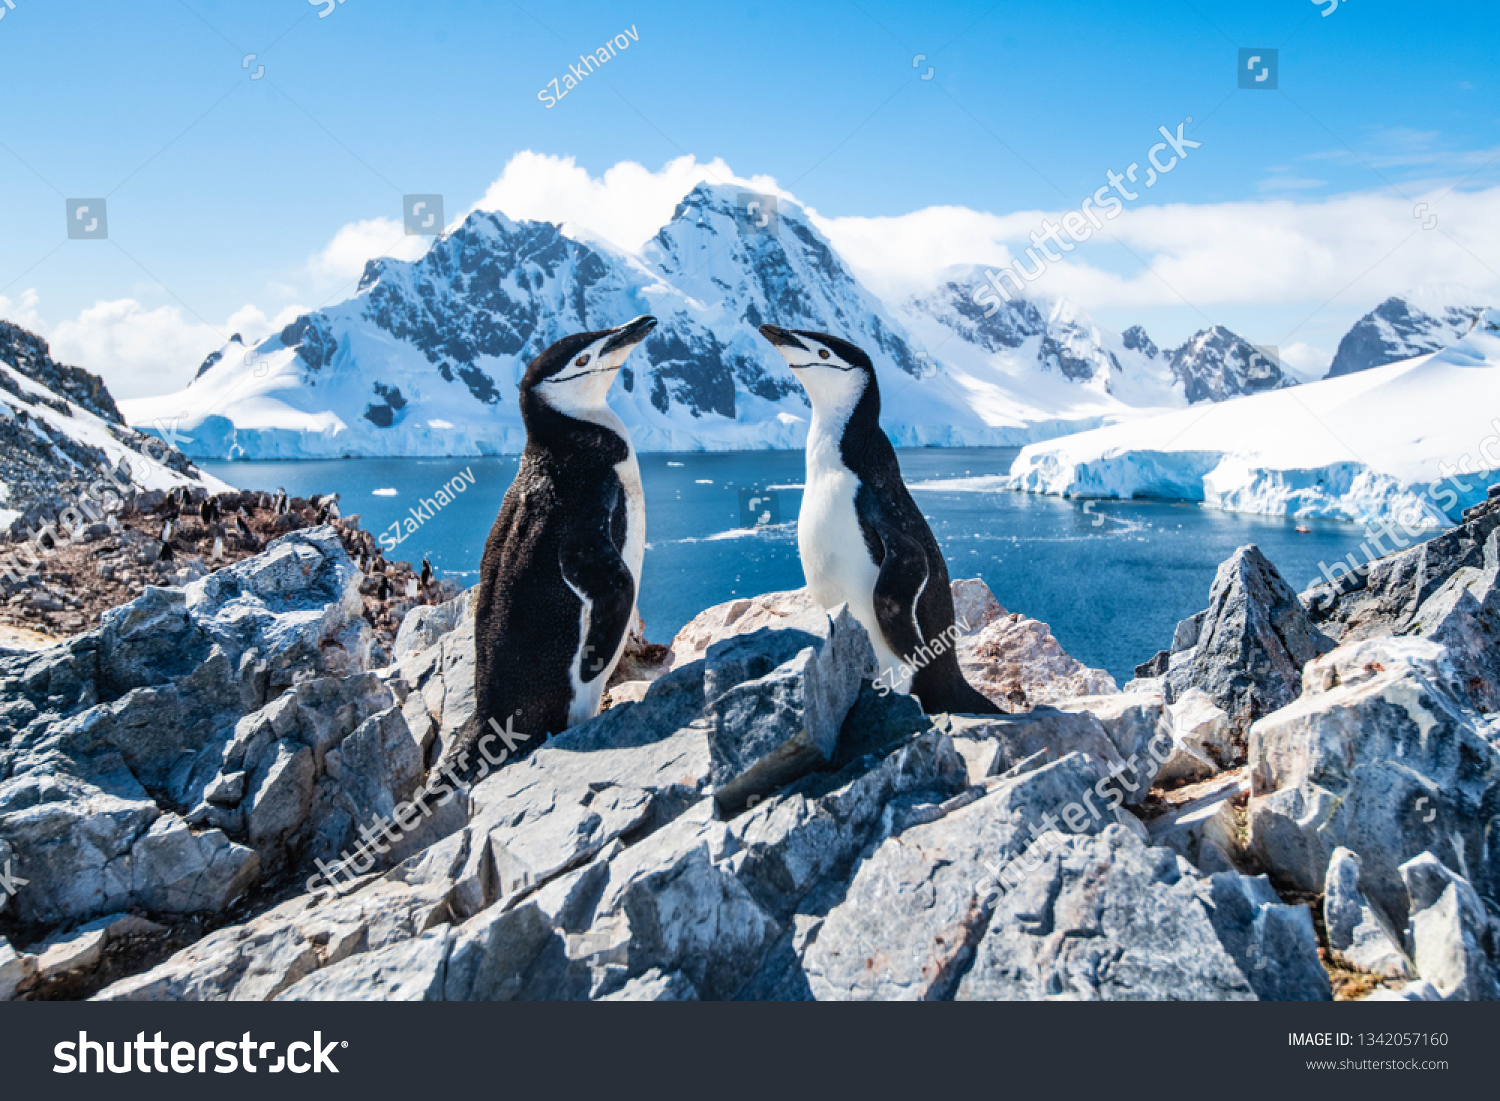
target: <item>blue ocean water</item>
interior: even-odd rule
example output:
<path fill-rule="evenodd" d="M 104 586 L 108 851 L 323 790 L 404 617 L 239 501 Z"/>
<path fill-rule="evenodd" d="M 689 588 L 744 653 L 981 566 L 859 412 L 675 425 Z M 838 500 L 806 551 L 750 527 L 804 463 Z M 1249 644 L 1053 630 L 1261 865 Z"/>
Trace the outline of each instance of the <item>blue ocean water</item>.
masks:
<path fill-rule="evenodd" d="M 983 577 L 1006 608 L 1047 622 L 1067 652 L 1126 681 L 1136 666 L 1169 643 L 1177 621 L 1205 607 L 1216 567 L 1242 545 L 1255 542 L 1299 591 L 1319 577 L 1319 565 L 1355 552 L 1365 536 L 1352 524 L 1304 520 L 1311 532 L 1299 535 L 1295 521 L 1227 513 L 1166 502 L 1079 502 L 964 487 L 963 480 L 1007 473 L 1017 452 L 1012 449 L 919 449 L 899 452 L 904 475 L 945 552 L 952 577 Z M 733 598 L 802 585 L 795 531 L 804 467 L 800 450 L 726 453 L 647 454 L 640 457 L 649 520 L 640 606 L 649 639 L 665 642 L 702 609 Z M 473 485 L 421 523 L 388 557 L 416 562 L 426 556 L 441 575 L 474 585 L 485 540 L 517 467 L 516 456 L 478 459 L 387 459 L 260 463 L 202 463 L 203 467 L 236 487 L 274 490 L 281 486 L 294 495 L 339 492 L 344 514 L 359 513 L 365 528 L 380 536 L 462 471 L 472 471 Z M 743 528 L 741 489 L 772 499 L 782 523 Z"/>

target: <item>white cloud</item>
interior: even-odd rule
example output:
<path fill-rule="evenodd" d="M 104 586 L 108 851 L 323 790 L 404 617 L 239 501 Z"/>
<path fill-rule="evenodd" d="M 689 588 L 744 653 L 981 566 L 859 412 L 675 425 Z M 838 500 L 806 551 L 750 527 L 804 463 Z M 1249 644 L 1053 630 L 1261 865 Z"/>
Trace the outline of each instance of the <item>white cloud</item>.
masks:
<path fill-rule="evenodd" d="M 270 319 L 254 304 L 240 308 L 223 325 L 211 325 L 185 317 L 176 305 L 149 309 L 133 298 L 97 302 L 74 318 L 49 326 L 37 310 L 38 295 L 28 290 L 16 305 L 0 297 L 0 314 L 47 339 L 54 359 L 99 374 L 117 400 L 172 392 L 186 386 L 205 357 L 237 332 L 252 344 L 285 326 L 306 307 L 289 306 Z"/>
<path fill-rule="evenodd" d="M 1287 372 L 1305 381 L 1314 381 L 1325 377 L 1332 362 L 1333 354 L 1303 342 L 1296 342 L 1279 349 L 1280 363 Z"/>
<path fill-rule="evenodd" d="M 423 256 L 435 238 L 421 235 L 406 235 L 402 221 L 381 217 L 346 224 L 339 229 L 328 245 L 307 262 L 312 275 L 321 281 L 352 282 L 362 275 L 367 261 L 381 256 L 413 261 Z"/>
<path fill-rule="evenodd" d="M 33 332 L 38 332 L 42 325 L 42 320 L 36 309 L 40 298 L 33 288 L 21 293 L 19 300 L 13 300 L 0 294 L 0 317 Z"/>
<path fill-rule="evenodd" d="M 720 158 L 703 164 L 691 155 L 668 161 L 658 173 L 630 160 L 615 164 L 596 179 L 573 159 L 526 151 L 516 154 L 472 209 L 500 211 L 512 219 L 575 223 L 625 250 L 636 251 L 670 220 L 678 202 L 699 182 L 732 184 L 787 197 L 770 176 L 738 177 Z"/>
<path fill-rule="evenodd" d="M 1321 304 L 1333 297 L 1335 306 L 1358 305 L 1360 314 L 1382 299 L 1425 282 L 1463 282 L 1500 300 L 1500 187 L 1482 191 L 1418 196 L 1430 206 L 1418 220 L 1409 201 L 1384 195 L 1347 195 L 1314 202 L 1279 200 L 1127 208 L 1099 234 L 1052 264 L 1033 285 L 1037 294 L 1070 297 L 1086 308 L 1180 306 L 1187 302 L 1205 312 L 1233 305 Z M 1024 250 L 1045 216 L 1056 223 L 1062 212 L 1030 212 L 1002 217 L 958 207 L 940 207 L 898 217 L 816 219 L 820 227 L 863 280 L 889 296 L 929 286 L 945 266 L 956 263 L 1000 264 Z M 1421 228 L 1434 213 L 1439 220 L 1430 232 Z"/>

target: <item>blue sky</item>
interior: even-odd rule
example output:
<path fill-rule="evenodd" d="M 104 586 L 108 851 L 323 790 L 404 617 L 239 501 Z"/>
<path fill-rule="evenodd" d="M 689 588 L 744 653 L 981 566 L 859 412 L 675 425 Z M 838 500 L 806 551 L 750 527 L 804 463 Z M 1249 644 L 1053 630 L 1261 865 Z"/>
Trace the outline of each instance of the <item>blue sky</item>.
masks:
<path fill-rule="evenodd" d="M 745 177 L 766 176 L 816 211 L 839 246 L 875 286 L 961 254 L 965 235 L 975 235 L 973 262 L 989 262 L 1038 213 L 1070 210 L 1182 121 L 1199 147 L 1120 219 L 1122 245 L 1102 243 L 1056 285 L 1114 329 L 1140 321 L 1165 344 L 1219 320 L 1261 343 L 1300 342 L 1326 356 L 1351 321 L 1393 290 L 1442 277 L 1500 297 L 1500 14 L 1493 3 L 1457 2 L 1420 10 L 1391 0 L 1344 0 L 1326 17 L 1312 0 L 1068 4 L 724 3 L 397 3 L 392 0 L 323 0 L 139 0 L 133 4 L 15 0 L 0 20 L 0 64 L 7 100 L 0 128 L 0 313 L 45 331 L 63 353 L 128 394 L 174 389 L 233 323 L 249 328 L 353 293 L 349 255 L 400 219 L 403 192 L 443 193 L 449 219 L 478 202 L 523 150 L 550 157 L 518 215 L 551 214 L 552 170 L 598 179 L 620 162 L 638 163 L 670 192 L 669 162 L 688 156 Z M 634 27 L 639 39 L 549 110 L 537 95 L 581 54 Z M 65 198 L 108 196 L 109 241 L 68 241 Z M 1236 88 L 1239 47 L 1278 49 L 1277 90 Z M 1429 232 L 1411 210 L 1424 199 L 1439 220 Z"/>

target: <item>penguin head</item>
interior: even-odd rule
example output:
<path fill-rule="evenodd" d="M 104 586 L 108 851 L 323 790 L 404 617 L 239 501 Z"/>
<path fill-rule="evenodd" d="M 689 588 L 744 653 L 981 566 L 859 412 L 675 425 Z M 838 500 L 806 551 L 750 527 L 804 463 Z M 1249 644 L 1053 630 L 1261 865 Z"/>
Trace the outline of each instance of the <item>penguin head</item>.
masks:
<path fill-rule="evenodd" d="M 821 332 L 784 329 L 767 323 L 758 330 L 780 353 L 810 397 L 815 408 L 851 410 L 864 394 L 877 386 L 872 361 L 863 350 L 843 339 Z"/>
<path fill-rule="evenodd" d="M 657 325 L 655 317 L 643 315 L 613 329 L 571 335 L 551 345 L 530 363 L 521 384 L 522 394 L 538 397 L 553 409 L 571 416 L 581 416 L 602 406 L 615 376 L 631 352 Z"/>

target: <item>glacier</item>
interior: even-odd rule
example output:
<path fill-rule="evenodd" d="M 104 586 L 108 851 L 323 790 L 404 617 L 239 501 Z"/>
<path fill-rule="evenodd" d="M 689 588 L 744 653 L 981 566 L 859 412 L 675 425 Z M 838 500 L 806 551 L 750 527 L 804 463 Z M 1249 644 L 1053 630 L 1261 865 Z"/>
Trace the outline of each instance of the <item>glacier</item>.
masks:
<path fill-rule="evenodd" d="M 1434 528 L 1457 522 L 1500 474 L 1500 312 L 1488 308 L 1462 339 L 1441 351 L 1316 382 L 1138 420 L 1025 447 L 1008 475 L 984 487 L 1081 498 L 1171 498 L 1229 511 Z"/>

